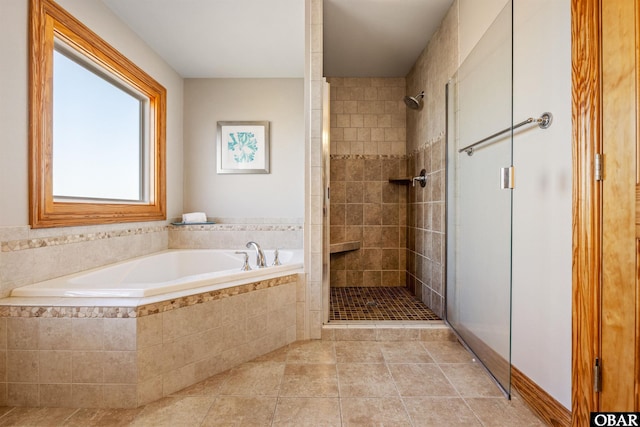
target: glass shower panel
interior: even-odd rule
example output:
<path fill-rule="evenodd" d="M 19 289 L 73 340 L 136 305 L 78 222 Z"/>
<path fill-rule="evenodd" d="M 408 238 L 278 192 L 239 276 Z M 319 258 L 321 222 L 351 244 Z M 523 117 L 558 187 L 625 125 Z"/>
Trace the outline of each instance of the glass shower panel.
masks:
<path fill-rule="evenodd" d="M 474 147 L 471 155 L 460 150 L 512 126 L 512 3 L 509 2 L 458 70 L 448 85 L 447 116 L 447 306 L 446 318 L 448 322 L 487 368 L 506 392 L 510 394 L 511 286 L 511 211 L 512 190 L 501 188 L 501 168 L 512 166 L 512 145 L 511 130 Z"/>

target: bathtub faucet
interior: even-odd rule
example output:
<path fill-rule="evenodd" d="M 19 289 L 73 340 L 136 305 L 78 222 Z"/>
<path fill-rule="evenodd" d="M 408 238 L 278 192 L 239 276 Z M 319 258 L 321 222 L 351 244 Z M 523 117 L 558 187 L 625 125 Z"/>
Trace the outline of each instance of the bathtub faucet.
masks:
<path fill-rule="evenodd" d="M 263 252 L 258 243 L 254 242 L 255 241 L 251 241 L 246 244 L 247 249 L 252 247 L 255 249 L 256 253 L 256 263 L 258 268 L 263 268 L 267 266 L 265 256 Z"/>

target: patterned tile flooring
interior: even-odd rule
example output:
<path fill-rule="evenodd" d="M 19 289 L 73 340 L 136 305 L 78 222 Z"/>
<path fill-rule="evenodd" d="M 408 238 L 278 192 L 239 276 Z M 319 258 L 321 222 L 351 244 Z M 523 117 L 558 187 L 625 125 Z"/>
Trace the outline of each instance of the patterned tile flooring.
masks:
<path fill-rule="evenodd" d="M 404 287 L 332 287 L 330 294 L 330 321 L 371 320 L 418 321 L 441 320 L 436 314 Z"/>
<path fill-rule="evenodd" d="M 503 426 L 507 427 L 545 426 L 518 396 L 508 401 L 472 357 L 458 342 L 448 341 L 429 342 L 417 341 L 315 341 L 297 342 L 210 378 L 165 398 L 136 409 L 92 409 L 0 407 L 0 426 L 151 426 L 155 427 L 228 426 L 415 426 Z"/>

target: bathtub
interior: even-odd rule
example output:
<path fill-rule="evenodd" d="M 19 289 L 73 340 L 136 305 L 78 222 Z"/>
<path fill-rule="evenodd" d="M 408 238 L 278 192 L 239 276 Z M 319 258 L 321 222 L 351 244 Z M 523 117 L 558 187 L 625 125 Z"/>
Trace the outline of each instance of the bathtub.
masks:
<path fill-rule="evenodd" d="M 279 250 L 280 266 L 271 266 L 274 258 L 274 251 L 264 251 L 269 267 L 259 269 L 255 265 L 255 253 L 249 251 L 251 271 L 241 271 L 244 255 L 235 253 L 235 250 L 203 249 L 181 249 L 165 251 L 50 280 L 29 285 L 12 290 L 11 297 L 67 297 L 90 298 L 142 298 L 187 291 L 194 289 L 210 291 L 275 277 L 301 270 L 303 266 L 303 250 Z"/>

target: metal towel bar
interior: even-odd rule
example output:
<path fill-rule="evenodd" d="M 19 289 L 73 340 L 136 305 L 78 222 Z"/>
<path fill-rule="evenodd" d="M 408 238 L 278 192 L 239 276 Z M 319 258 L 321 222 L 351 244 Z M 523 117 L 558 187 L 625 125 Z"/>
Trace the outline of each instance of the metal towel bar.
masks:
<path fill-rule="evenodd" d="M 473 155 L 474 147 L 490 140 L 498 136 L 510 131 L 531 123 L 537 123 L 541 129 L 547 129 L 551 125 L 553 118 L 552 114 L 548 112 L 544 112 L 539 118 L 529 118 L 523 121 L 505 129 L 495 133 L 485 138 L 465 147 L 458 150 L 458 153 L 466 152 L 469 156 Z"/>

